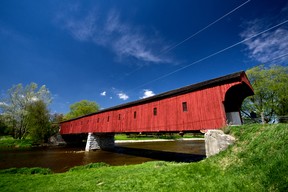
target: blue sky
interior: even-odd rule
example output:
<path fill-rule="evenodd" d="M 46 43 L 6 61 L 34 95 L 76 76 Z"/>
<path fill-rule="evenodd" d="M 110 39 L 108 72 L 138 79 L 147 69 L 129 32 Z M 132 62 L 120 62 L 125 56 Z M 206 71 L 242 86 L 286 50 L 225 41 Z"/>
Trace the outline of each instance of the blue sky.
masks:
<path fill-rule="evenodd" d="M 268 65 L 277 64 L 287 65 L 288 41 L 288 3 L 284 0 L 193 0 L 147 0 L 143 1 L 131 0 L 95 0 L 80 1 L 72 0 L 27 0 L 23 1 L 11 0 L 0 0 L 0 91 L 2 98 L 8 89 L 19 83 L 26 85 L 32 82 L 42 85 L 46 85 L 53 97 L 53 101 L 50 106 L 51 112 L 64 113 L 69 112 L 69 105 L 84 99 L 95 101 L 103 108 L 109 107 L 147 97 L 184 86 L 239 71 L 248 69 L 261 63 Z"/>

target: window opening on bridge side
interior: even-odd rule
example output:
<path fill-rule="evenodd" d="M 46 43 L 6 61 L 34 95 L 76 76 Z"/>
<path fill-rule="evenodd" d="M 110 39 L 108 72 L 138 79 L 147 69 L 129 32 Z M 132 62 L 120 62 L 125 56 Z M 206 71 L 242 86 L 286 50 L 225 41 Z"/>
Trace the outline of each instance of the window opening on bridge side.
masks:
<path fill-rule="evenodd" d="M 99 117 L 97 120 L 97 123 L 99 123 L 100 119 Z"/>
<path fill-rule="evenodd" d="M 182 102 L 182 108 L 183 112 L 187 112 L 188 111 L 187 102 Z"/>
<path fill-rule="evenodd" d="M 109 122 L 110 116 L 108 116 L 107 121 L 108 122 Z"/>
<path fill-rule="evenodd" d="M 121 114 L 118 114 L 118 120 L 121 120 Z"/>
<path fill-rule="evenodd" d="M 136 119 L 136 115 L 137 115 L 136 111 L 134 111 L 134 119 Z"/>
<path fill-rule="evenodd" d="M 153 108 L 153 115 L 156 116 L 157 116 L 157 108 L 155 108 L 157 107 Z"/>

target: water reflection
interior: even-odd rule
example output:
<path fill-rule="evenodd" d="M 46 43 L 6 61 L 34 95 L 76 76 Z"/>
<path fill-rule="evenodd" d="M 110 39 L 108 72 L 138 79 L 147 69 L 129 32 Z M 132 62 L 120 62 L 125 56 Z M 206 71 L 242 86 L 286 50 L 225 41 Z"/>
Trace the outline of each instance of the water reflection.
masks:
<path fill-rule="evenodd" d="M 164 142 L 130 143 L 122 143 L 116 144 L 115 149 L 108 151 L 98 150 L 90 152 L 85 152 L 83 147 L 60 147 L 36 149 L 27 151 L 12 151 L 0 152 L 0 169 L 15 167 L 46 167 L 51 169 L 55 172 L 64 172 L 75 166 L 88 164 L 95 162 L 104 162 L 111 165 L 120 165 L 137 164 L 149 161 L 159 160 L 181 162 L 192 162 L 202 160 L 205 156 L 205 145 L 203 140 L 199 141 L 174 141 Z"/>

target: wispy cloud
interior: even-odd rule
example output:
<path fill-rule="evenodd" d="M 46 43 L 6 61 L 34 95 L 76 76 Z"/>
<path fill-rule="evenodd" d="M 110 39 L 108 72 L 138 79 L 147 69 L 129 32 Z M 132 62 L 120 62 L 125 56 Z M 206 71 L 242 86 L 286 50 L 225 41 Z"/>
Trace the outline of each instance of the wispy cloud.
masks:
<path fill-rule="evenodd" d="M 88 13 L 79 17 L 79 14 L 76 14 L 78 9 L 73 9 L 73 11 L 68 12 L 65 14 L 61 14 L 58 19 L 64 28 L 71 34 L 73 38 L 79 41 L 86 41 L 95 43 L 97 45 L 102 46 L 111 50 L 120 58 L 131 57 L 140 61 L 143 61 L 147 63 L 172 63 L 173 61 L 166 56 L 159 54 L 162 48 L 168 46 L 156 36 L 151 37 L 145 34 L 144 30 L 139 27 L 130 23 L 121 21 L 120 16 L 118 12 L 114 10 L 110 11 L 107 15 L 99 17 L 96 13 L 97 13 L 96 9 L 88 11 Z"/>
<path fill-rule="evenodd" d="M 78 19 L 80 20 L 74 19 L 70 19 L 66 20 L 66 22 L 65 27 L 76 40 L 83 41 L 90 40 L 94 35 L 96 31 L 96 27 L 95 22 L 96 24 L 96 19 L 94 15 L 91 13 L 88 15 L 83 19 Z"/>
<path fill-rule="evenodd" d="M 248 56 L 252 59 L 262 63 L 270 62 L 273 58 L 277 58 L 288 53 L 288 27 L 283 25 L 275 30 L 266 32 L 259 36 L 250 40 L 245 42 L 246 47 L 247 45 Z M 266 18 L 261 20 L 257 19 L 252 21 L 247 22 L 245 30 L 241 32 L 240 36 L 244 39 L 248 38 L 268 28 L 269 28 L 269 24 L 274 22 L 279 23 L 279 19 L 275 18 Z M 288 9 L 282 9 L 282 14 L 287 11 Z M 283 60 L 286 58 L 284 57 L 281 59 Z"/>
<path fill-rule="evenodd" d="M 117 94 L 119 98 L 120 99 L 125 100 L 129 99 L 129 96 L 126 94 L 122 92 Z"/>
<path fill-rule="evenodd" d="M 155 95 L 155 93 L 153 91 L 148 89 L 144 89 L 143 92 L 143 96 L 139 98 L 142 99 L 147 98 Z"/>

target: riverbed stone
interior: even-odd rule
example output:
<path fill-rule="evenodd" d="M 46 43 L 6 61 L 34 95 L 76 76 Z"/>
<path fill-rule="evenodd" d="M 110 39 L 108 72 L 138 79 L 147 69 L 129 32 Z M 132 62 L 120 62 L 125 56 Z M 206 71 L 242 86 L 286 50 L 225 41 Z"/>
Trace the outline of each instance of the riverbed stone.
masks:
<path fill-rule="evenodd" d="M 52 136 L 48 139 L 48 143 L 56 146 L 61 145 L 66 145 L 66 143 L 60 134 L 59 133 Z"/>
<path fill-rule="evenodd" d="M 105 134 L 89 133 L 87 139 L 85 150 L 86 151 L 88 151 L 100 149 L 113 149 L 115 144 L 114 135 L 115 134 Z"/>
<path fill-rule="evenodd" d="M 206 156 L 207 158 L 227 149 L 229 145 L 230 145 L 234 144 L 235 140 L 235 139 L 233 136 L 226 134 L 221 130 L 209 130 L 204 134 L 205 142 Z"/>

